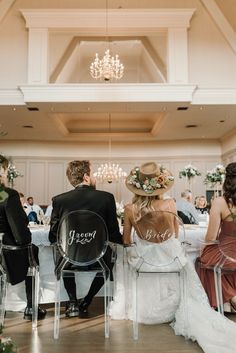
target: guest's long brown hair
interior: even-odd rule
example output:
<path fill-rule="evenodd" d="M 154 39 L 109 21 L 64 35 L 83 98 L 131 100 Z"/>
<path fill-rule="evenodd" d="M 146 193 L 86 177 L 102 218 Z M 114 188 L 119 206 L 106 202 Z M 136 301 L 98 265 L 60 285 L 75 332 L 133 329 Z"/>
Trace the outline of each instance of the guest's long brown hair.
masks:
<path fill-rule="evenodd" d="M 232 204 L 232 206 L 236 206 L 236 162 L 234 162 L 229 164 L 228 164 L 226 168 L 226 175 L 225 180 L 223 186 L 223 195 L 227 203 L 228 204 Z"/>

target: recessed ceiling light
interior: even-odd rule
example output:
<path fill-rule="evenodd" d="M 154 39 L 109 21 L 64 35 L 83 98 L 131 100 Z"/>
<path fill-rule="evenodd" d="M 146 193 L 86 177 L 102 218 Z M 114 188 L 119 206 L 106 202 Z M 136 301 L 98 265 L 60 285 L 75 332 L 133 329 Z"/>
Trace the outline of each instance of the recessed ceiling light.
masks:
<path fill-rule="evenodd" d="M 40 110 L 36 107 L 28 107 L 26 108 L 30 111 L 38 111 Z"/>
<path fill-rule="evenodd" d="M 184 106 L 179 106 L 181 107 L 177 107 L 177 110 L 188 110 L 188 107 Z"/>
<path fill-rule="evenodd" d="M 199 127 L 197 125 L 193 124 L 188 124 L 190 125 L 186 125 L 185 128 L 194 128 Z"/>

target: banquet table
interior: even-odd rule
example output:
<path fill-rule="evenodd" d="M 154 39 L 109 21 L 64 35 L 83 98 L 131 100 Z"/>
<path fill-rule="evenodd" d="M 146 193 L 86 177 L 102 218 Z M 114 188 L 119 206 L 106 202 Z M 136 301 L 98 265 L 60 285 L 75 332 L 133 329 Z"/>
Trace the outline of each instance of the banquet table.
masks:
<path fill-rule="evenodd" d="M 55 280 L 54 271 L 53 250 L 48 239 L 49 227 L 47 226 L 40 226 L 31 226 L 30 228 L 32 236 L 32 242 L 39 247 L 40 275 L 40 282 L 39 303 L 53 303 L 55 300 Z M 194 262 L 200 251 L 200 245 L 204 238 L 206 231 L 206 225 L 196 226 L 198 225 L 185 225 L 185 235 L 182 231 L 179 237 L 181 241 L 185 240 L 189 245 L 187 247 L 187 252 L 192 260 Z M 14 286 L 9 285 L 7 291 L 6 310 L 19 311 L 23 311 L 26 305 L 26 300 L 24 286 L 24 281 Z M 90 273 L 85 274 L 81 273 L 80 272 L 77 286 L 77 297 L 80 298 L 86 295 L 94 275 Z M 123 264 L 123 247 L 118 245 L 118 255 L 116 265 L 116 272 Z M 68 300 L 67 294 L 62 283 L 61 290 L 61 301 L 65 301 Z M 97 295 L 102 295 L 102 289 Z"/>

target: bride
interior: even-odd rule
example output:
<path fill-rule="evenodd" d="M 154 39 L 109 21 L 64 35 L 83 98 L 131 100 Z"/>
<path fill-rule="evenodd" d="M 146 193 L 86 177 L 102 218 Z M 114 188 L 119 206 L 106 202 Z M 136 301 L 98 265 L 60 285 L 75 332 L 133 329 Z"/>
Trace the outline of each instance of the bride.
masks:
<path fill-rule="evenodd" d="M 235 332 L 236 324 L 220 314 L 210 307 L 207 297 L 192 263 L 185 255 L 178 239 L 178 229 L 173 219 L 170 223 L 171 218 L 164 220 L 169 226 L 169 237 L 162 242 L 158 237 L 149 237 L 148 242 L 143 237 L 145 226 L 142 222 L 143 216 L 153 211 L 159 211 L 166 215 L 176 213 L 176 206 L 173 199 L 163 199 L 163 194 L 171 188 L 174 182 L 174 178 L 169 171 L 153 162 L 148 162 L 132 170 L 126 181 L 126 187 L 134 193 L 132 203 L 125 206 L 123 241 L 127 249 L 127 259 L 130 267 L 136 268 L 139 264 L 138 254 L 144 254 L 147 268 L 149 263 L 155 264 L 160 258 L 169 260 L 177 255 L 186 275 L 187 298 L 183 299 L 179 294 L 178 287 L 178 278 L 172 274 L 146 274 L 139 279 L 138 294 L 138 321 L 147 324 L 153 324 L 170 322 L 176 334 L 197 341 L 205 353 L 231 353 L 235 351 L 236 343 L 236 337 Z M 126 266 L 118 263 L 116 278 L 116 289 L 111 308 L 111 319 L 133 319 L 131 275 Z M 186 323 L 186 311 L 188 323 Z"/>

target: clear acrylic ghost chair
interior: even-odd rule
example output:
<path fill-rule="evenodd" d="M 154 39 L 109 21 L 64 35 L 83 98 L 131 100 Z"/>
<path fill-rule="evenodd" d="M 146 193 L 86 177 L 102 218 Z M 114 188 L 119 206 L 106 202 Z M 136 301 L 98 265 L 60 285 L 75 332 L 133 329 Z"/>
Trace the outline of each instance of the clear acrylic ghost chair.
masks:
<path fill-rule="evenodd" d="M 138 248 L 134 243 L 134 248 L 136 252 L 138 259 L 136 266 L 131 269 L 133 273 L 133 336 L 134 340 L 138 340 L 138 287 L 140 275 L 150 274 L 150 273 L 154 275 L 166 273 L 175 273 L 179 275 L 180 289 L 180 297 L 181 295 L 185 304 L 186 302 L 186 275 L 183 267 L 186 261 L 184 244 L 185 234 L 184 226 L 182 220 L 174 213 L 166 211 L 151 211 L 143 216 L 136 224 L 136 228 L 147 250 L 147 252 L 138 250 Z M 182 246 L 179 242 L 175 254 L 170 255 L 169 259 L 164 262 L 155 261 L 155 263 L 151 263 L 147 256 L 148 251 L 152 247 L 160 247 L 161 244 L 170 240 L 170 238 L 178 236 L 180 230 L 182 234 Z M 187 312 L 186 307 L 184 307 L 185 313 L 185 325 L 187 325 Z"/>
<path fill-rule="evenodd" d="M 3 266 L 2 249 L 2 245 L 3 233 L 0 233 L 0 331 L 3 327 L 5 311 L 5 305 L 6 291 L 7 279 L 7 275 Z"/>
<path fill-rule="evenodd" d="M 35 260 L 33 252 L 31 243 L 24 245 L 8 245 L 2 244 L 3 232 L 0 235 L 0 250 L 1 250 L 0 254 L 1 258 L 0 269 L 1 282 L 0 291 L 0 325 L 2 326 L 4 321 L 5 311 L 5 302 L 7 286 L 7 274 L 5 270 L 3 265 L 4 259 L 4 255 L 2 254 L 2 250 L 14 252 L 14 251 L 18 251 L 27 250 L 29 263 L 28 275 L 32 276 L 32 329 L 37 329 L 38 313 L 39 289 L 39 266 Z"/>
<path fill-rule="evenodd" d="M 63 273 L 78 272 L 93 272 L 104 277 L 104 306 L 105 328 L 105 337 L 109 338 L 109 308 L 108 308 L 110 301 L 110 285 L 109 281 L 110 275 L 110 271 L 102 258 L 106 251 L 108 244 L 108 233 L 106 225 L 103 219 L 97 214 L 88 210 L 76 210 L 65 215 L 60 222 L 57 237 L 57 249 L 60 254 L 61 259 L 55 267 L 56 283 L 56 296 L 55 305 L 54 328 L 54 339 L 59 339 L 60 311 L 60 292 L 61 280 Z M 72 268 L 66 269 L 68 263 L 72 265 Z"/>
<path fill-rule="evenodd" d="M 234 251 L 236 246 L 236 214 L 231 214 L 225 218 L 219 229 L 218 234 L 216 241 L 210 242 L 206 242 L 202 244 L 202 248 L 206 246 L 213 245 L 217 246 L 219 250 L 219 256 L 218 260 L 216 264 L 211 266 L 205 266 L 198 258 L 198 265 L 203 269 L 214 272 L 215 291 L 217 308 L 220 313 L 224 316 L 224 307 L 222 291 L 222 275 L 227 275 L 234 274 L 236 277 L 236 252 Z M 229 239 L 229 242 L 225 243 L 225 239 Z M 232 229 L 227 226 L 231 223 Z M 225 222 L 230 222 L 228 224 Z"/>

